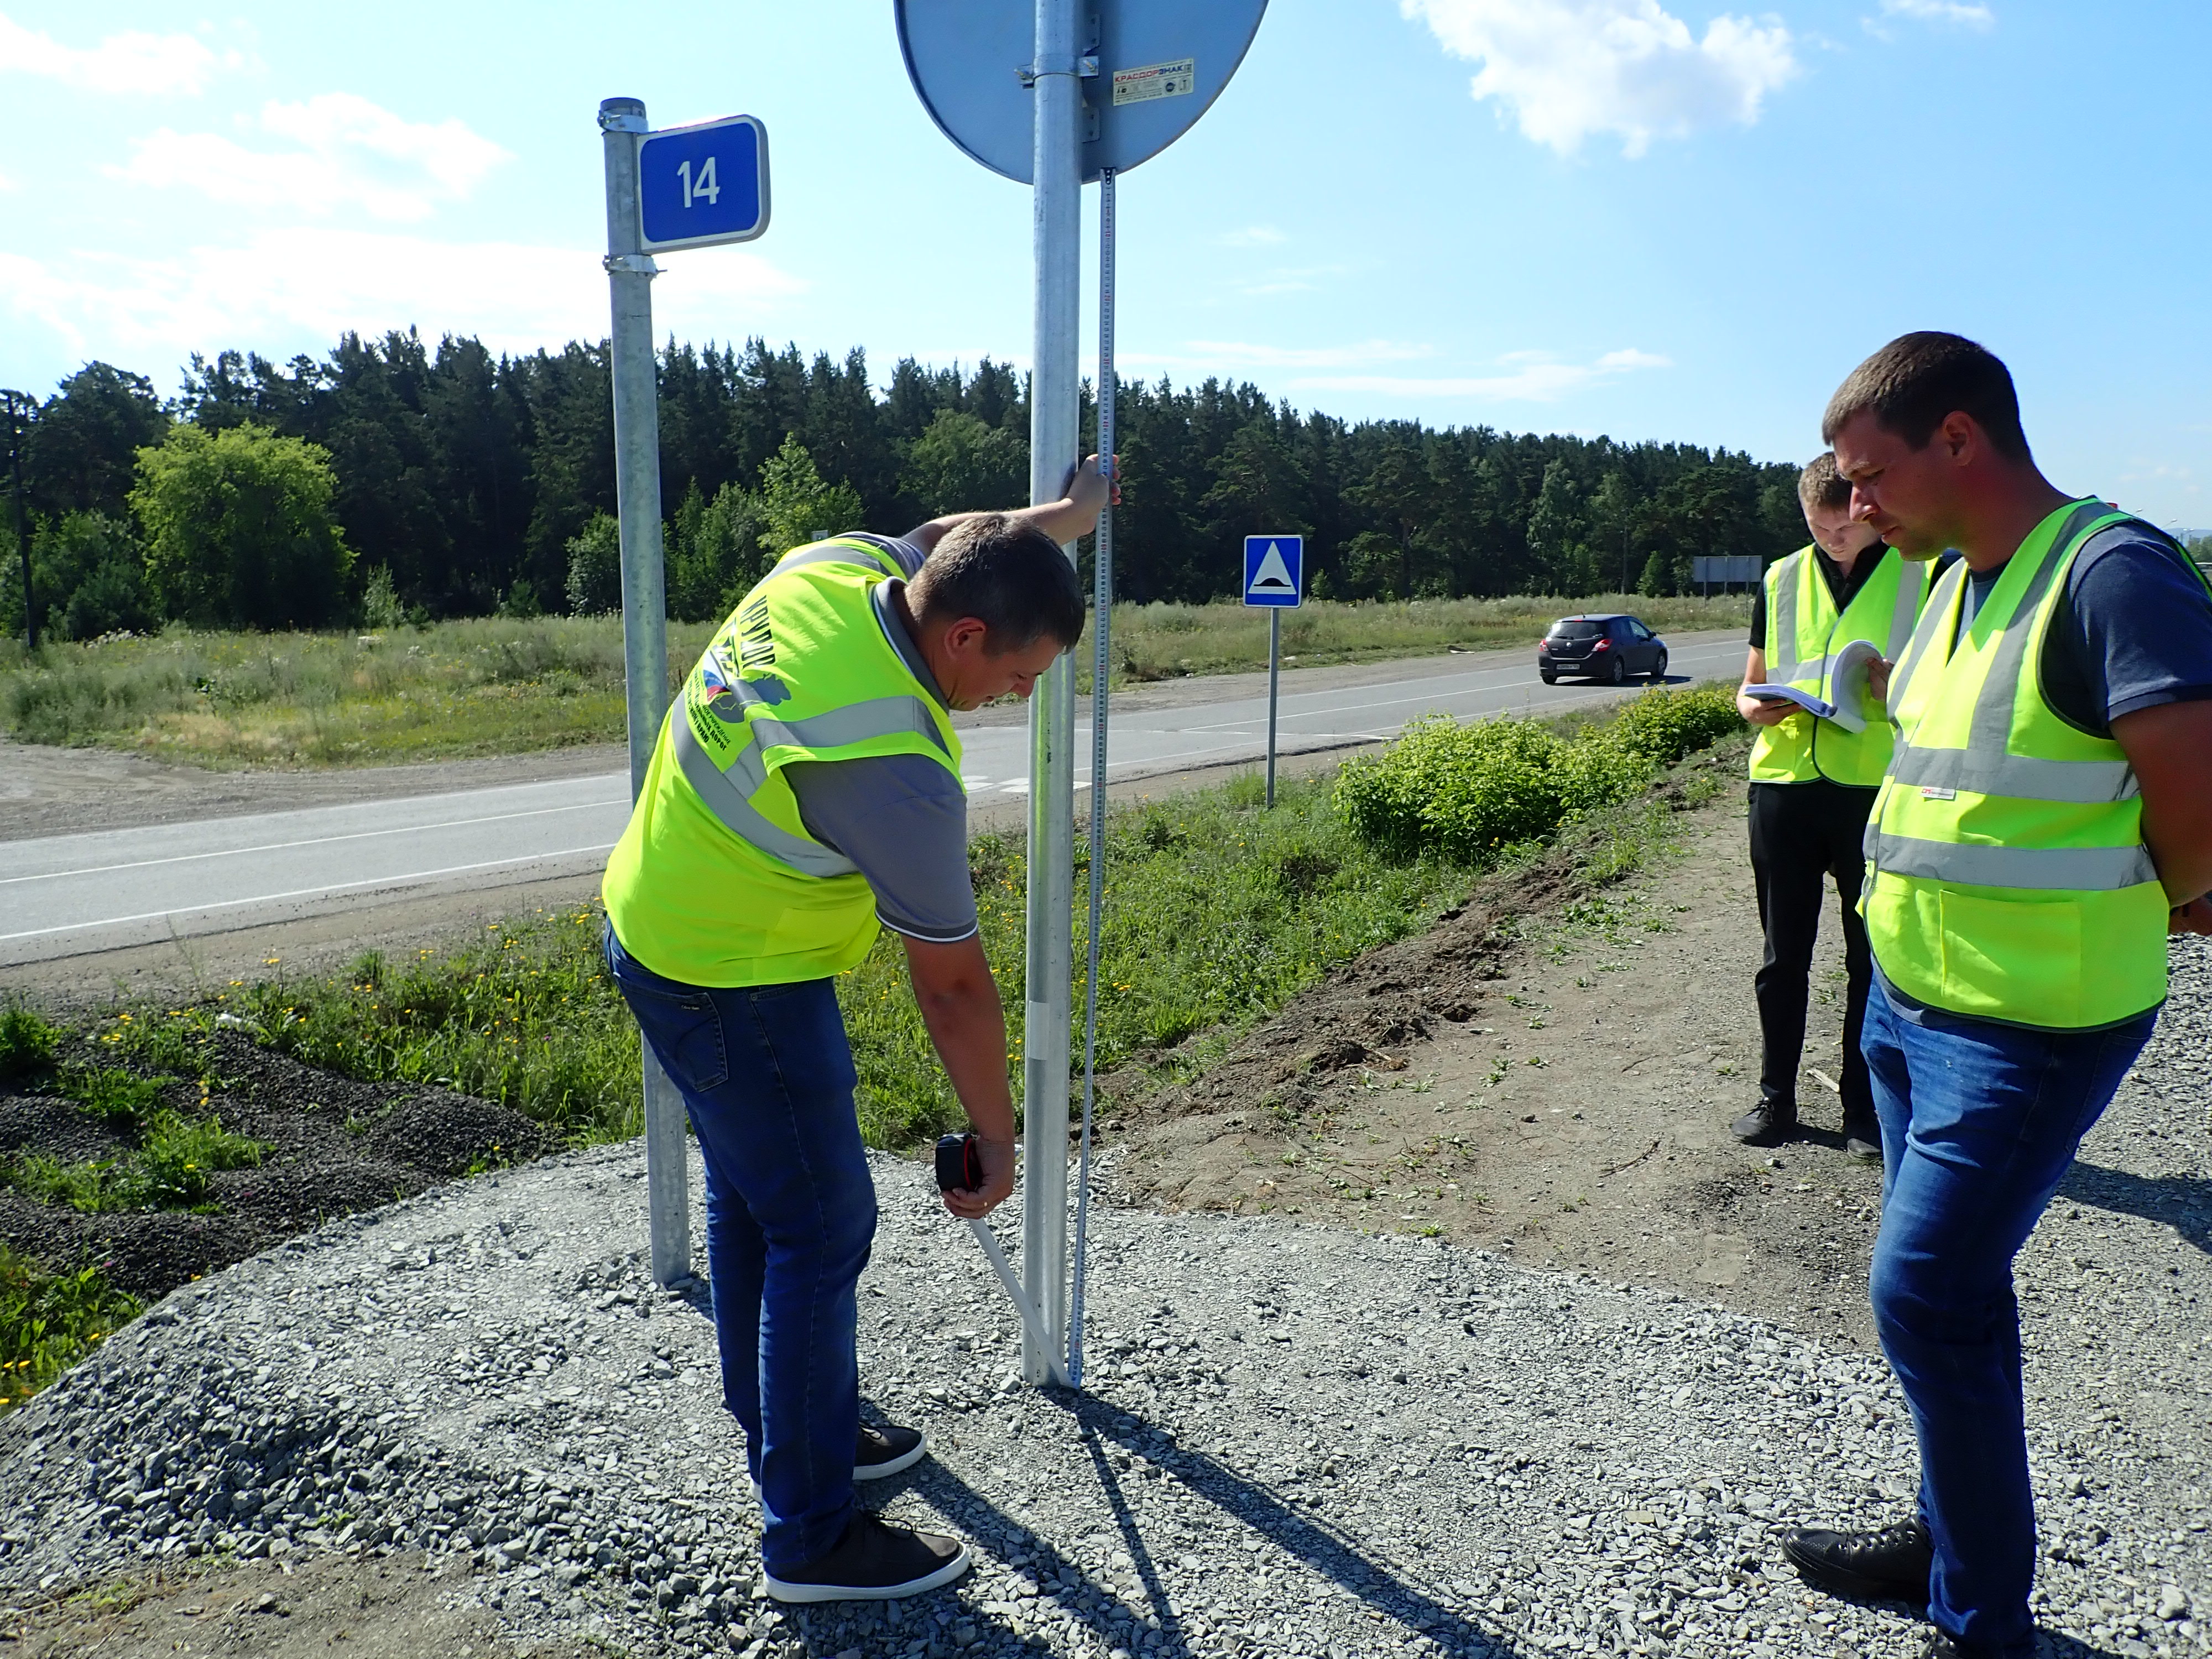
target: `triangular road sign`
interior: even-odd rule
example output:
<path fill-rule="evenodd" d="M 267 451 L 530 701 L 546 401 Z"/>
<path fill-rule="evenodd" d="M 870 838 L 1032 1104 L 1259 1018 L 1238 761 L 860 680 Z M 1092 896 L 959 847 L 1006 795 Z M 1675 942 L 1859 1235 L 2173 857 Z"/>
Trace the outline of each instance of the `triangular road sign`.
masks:
<path fill-rule="evenodd" d="M 1282 555 L 1279 544 L 1270 542 L 1248 586 L 1249 592 L 1295 592 L 1296 588 Z"/>

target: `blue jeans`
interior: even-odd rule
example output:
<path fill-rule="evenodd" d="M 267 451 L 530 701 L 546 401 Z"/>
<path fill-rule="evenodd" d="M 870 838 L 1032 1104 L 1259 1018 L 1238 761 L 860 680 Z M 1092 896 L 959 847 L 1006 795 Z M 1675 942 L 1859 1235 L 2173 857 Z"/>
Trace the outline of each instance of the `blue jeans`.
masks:
<path fill-rule="evenodd" d="M 605 945 L 611 972 L 653 1050 L 684 1099 L 705 1166 L 708 1265 L 726 1405 L 745 1430 L 750 1471 L 762 1495 L 763 1562 L 772 1573 L 791 1571 L 835 1547 L 855 1513 L 853 1472 L 860 1420 L 856 1346 L 857 1282 L 869 1258 L 878 1209 L 854 1111 L 854 1066 L 830 980 L 732 989 L 696 988 L 658 975 L 630 957 L 609 927 Z"/>
<path fill-rule="evenodd" d="M 2021 1348 L 2011 1264 L 2072 1162 L 2081 1139 L 2106 1109 L 2155 1024 L 2155 1010 L 2115 1029 L 2081 1033 L 2014 1027 L 1925 1011 L 1908 1020 L 1877 973 L 1862 1039 L 1884 1141 L 1884 1208 L 1869 1281 L 1880 1340 L 1914 1417 L 1923 1468 L 1919 1506 L 1934 1539 L 1929 1619 L 1972 1653 L 2012 1659 L 2035 1650 L 2028 1601 L 2037 1549 L 2025 1436 Z"/>

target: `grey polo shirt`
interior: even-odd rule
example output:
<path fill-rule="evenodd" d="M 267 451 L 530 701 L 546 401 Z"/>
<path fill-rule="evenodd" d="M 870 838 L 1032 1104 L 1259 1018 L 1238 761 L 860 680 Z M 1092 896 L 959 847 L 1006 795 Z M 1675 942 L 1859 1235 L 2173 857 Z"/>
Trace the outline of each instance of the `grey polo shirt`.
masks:
<path fill-rule="evenodd" d="M 943 764 L 922 756 L 892 756 L 836 762 L 795 763 L 782 769 L 809 834 L 857 866 L 876 897 L 878 919 L 889 929 L 926 942 L 954 943 L 978 932 L 977 913 L 967 858 L 966 795 L 961 783 Z M 943 695 L 891 600 L 904 583 L 893 580 L 874 588 L 874 609 L 885 638 L 929 695 L 944 706 Z M 921 549 L 903 539 L 867 536 L 861 538 L 890 554 L 911 577 L 925 560 Z"/>

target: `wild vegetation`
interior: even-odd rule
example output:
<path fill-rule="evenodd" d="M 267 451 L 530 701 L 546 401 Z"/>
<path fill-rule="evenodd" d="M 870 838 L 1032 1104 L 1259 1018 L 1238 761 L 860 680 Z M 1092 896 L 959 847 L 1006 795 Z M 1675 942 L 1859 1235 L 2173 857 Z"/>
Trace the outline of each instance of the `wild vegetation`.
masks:
<path fill-rule="evenodd" d="M 20 741 L 69 745 L 101 744 L 209 766 L 377 764 L 620 741 L 625 730 L 622 635 L 617 617 L 476 618 L 393 628 L 371 634 L 205 632 L 173 627 L 155 636 L 43 645 L 35 657 L 0 641 L 0 726 Z M 1532 644 L 1547 621 L 1577 601 L 1525 596 L 1516 599 L 1310 605 L 1284 618 L 1284 650 L 1295 666 L 1403 656 L 1448 648 Z M 1117 605 L 1113 621 L 1116 684 L 1256 668 L 1266 664 L 1266 619 L 1237 604 Z M 1589 600 L 1600 607 L 1631 605 L 1662 630 L 1741 626 L 1748 602 L 1738 598 Z M 689 671 L 711 625 L 675 623 L 669 630 L 672 680 Z M 1089 689 L 1088 640 L 1076 648 L 1079 685 Z"/>
<path fill-rule="evenodd" d="M 193 360 L 173 398 L 143 376 L 96 362 L 65 380 L 28 424 L 23 462 L 34 540 L 33 597 L 45 633 L 79 641 L 184 617 L 203 626 L 389 628 L 403 621 L 604 610 L 615 599 L 611 397 L 603 345 L 497 357 L 474 339 L 391 334 L 377 341 L 347 334 L 326 356 L 279 364 L 234 350 Z M 1476 598 L 1632 589 L 1650 598 L 1686 592 L 1693 554 L 1778 555 L 1802 543 L 1791 463 L 1764 465 L 1728 450 L 1338 418 L 1272 404 L 1249 384 L 1122 385 L 1117 428 L 1127 480 L 1116 529 L 1119 590 L 1134 603 L 1199 603 L 1231 592 L 1242 535 L 1256 528 L 1308 535 L 1310 592 L 1340 599 Z M 1002 363 L 939 368 L 902 359 L 880 386 L 858 350 L 839 361 L 751 341 L 742 348 L 673 346 L 661 358 L 661 463 L 671 615 L 694 622 L 720 616 L 775 553 L 830 530 L 865 526 L 894 532 L 945 511 L 1014 505 L 1027 497 L 1029 417 L 1024 380 Z M 23 633 L 26 598 L 17 561 L 0 561 L 0 632 Z"/>
<path fill-rule="evenodd" d="M 1532 720 L 1486 721 L 1455 744 L 1441 725 L 1421 726 L 1376 760 L 1284 787 L 1269 811 L 1257 778 L 1121 807 L 1109 817 L 1106 927 L 1101 939 L 1100 1064 L 1180 1081 L 1337 967 L 1429 926 L 1488 869 L 1530 853 L 1577 815 L 1597 821 L 1589 854 L 1602 880 L 1632 870 L 1662 829 L 1630 803 L 1662 768 L 1738 725 L 1725 691 L 1648 692 L 1616 715 L 1595 714 L 1565 732 Z M 600 912 L 588 906 L 489 927 L 471 941 L 392 959 L 367 952 L 338 975 L 235 981 L 188 1006 L 119 1007 L 82 1033 L 60 1031 L 21 1005 L 0 1009 L 0 1089 L 62 1097 L 122 1146 L 106 1158 L 74 1162 L 29 1152 L 0 1159 L 0 1180 L 35 1202 L 90 1212 L 204 1206 L 211 1172 L 258 1164 L 265 1146 L 226 1129 L 208 1105 L 220 1030 L 325 1070 L 370 1082 L 437 1085 L 516 1109 L 572 1145 L 625 1138 L 638 1133 L 638 1035 L 603 967 Z M 888 935 L 836 986 L 857 1060 L 861 1125 L 872 1146 L 918 1146 L 963 1120 L 921 1024 L 896 940 Z M 0 1401 L 25 1398 L 138 1310 L 91 1262 L 38 1263 L 0 1248 Z M 1023 1006 L 1025 843 L 1016 836 L 983 835 L 969 850 L 983 936 L 1008 1009 Z M 1009 1029 L 1009 1076 L 1018 1074 L 1022 1032 Z M 1092 850 L 1077 842 L 1079 878 Z M 1424 792 L 1444 805 L 1425 817 Z"/>

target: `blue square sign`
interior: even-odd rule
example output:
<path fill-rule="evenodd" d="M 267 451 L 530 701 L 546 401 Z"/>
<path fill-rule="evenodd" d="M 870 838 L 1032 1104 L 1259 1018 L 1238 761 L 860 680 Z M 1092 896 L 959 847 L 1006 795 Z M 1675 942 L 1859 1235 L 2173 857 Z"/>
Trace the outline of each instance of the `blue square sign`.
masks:
<path fill-rule="evenodd" d="M 1250 607 L 1297 607 L 1302 603 L 1303 537 L 1298 535 L 1261 535 L 1245 538 L 1243 603 Z"/>
<path fill-rule="evenodd" d="M 644 250 L 652 252 L 753 240 L 766 229 L 769 218 L 769 174 L 765 131 L 753 117 L 739 116 L 692 126 L 670 129 L 643 136 L 639 147 L 641 227 Z"/>

